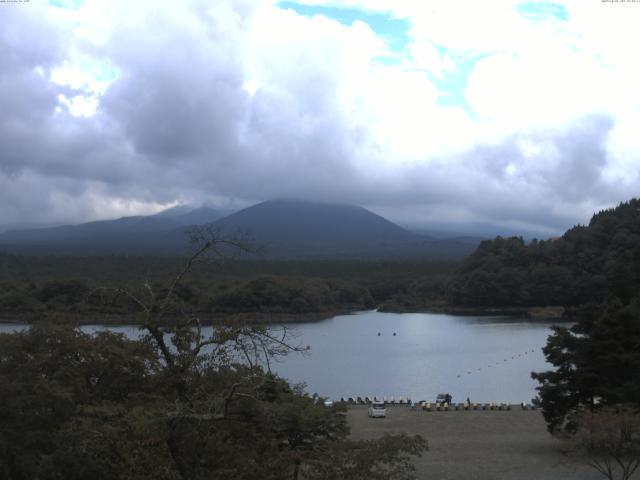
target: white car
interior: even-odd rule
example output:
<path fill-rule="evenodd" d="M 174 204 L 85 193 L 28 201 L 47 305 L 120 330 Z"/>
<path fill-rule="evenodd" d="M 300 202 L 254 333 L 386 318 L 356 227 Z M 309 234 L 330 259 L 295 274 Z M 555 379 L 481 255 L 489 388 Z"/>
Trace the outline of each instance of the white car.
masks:
<path fill-rule="evenodd" d="M 386 418 L 386 407 L 384 402 L 374 402 L 369 405 L 368 411 L 368 416 L 371 418 L 375 418 L 377 417 L 382 418 Z"/>

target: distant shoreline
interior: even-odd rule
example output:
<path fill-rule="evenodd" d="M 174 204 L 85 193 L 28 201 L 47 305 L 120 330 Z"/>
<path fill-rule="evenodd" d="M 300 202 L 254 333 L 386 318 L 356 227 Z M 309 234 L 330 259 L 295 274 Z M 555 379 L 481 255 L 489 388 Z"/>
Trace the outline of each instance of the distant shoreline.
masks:
<path fill-rule="evenodd" d="M 522 316 L 535 320 L 566 320 L 564 307 L 559 306 L 537 307 L 457 307 L 445 305 L 420 308 L 396 308 L 383 306 L 376 310 L 382 313 L 424 313 L 443 314 L 461 316 Z M 223 320 L 233 322 L 253 323 L 262 325 L 273 324 L 309 323 L 322 321 L 336 316 L 352 314 L 365 311 L 360 307 L 356 308 L 333 309 L 320 312 L 292 313 L 245 312 L 232 314 L 200 314 L 199 317 L 203 325 L 219 323 Z M 53 315 L 52 320 L 57 320 L 74 323 L 80 325 L 139 325 L 142 323 L 135 320 L 135 315 L 97 314 L 86 315 L 78 314 L 62 314 L 58 316 Z M 42 321 L 43 315 L 22 312 L 0 314 L 0 324 L 32 324 Z"/>
<path fill-rule="evenodd" d="M 390 313 L 434 313 L 461 316 L 523 316 L 535 320 L 567 320 L 565 316 L 566 310 L 563 306 L 546 306 L 542 307 L 538 306 L 518 307 L 464 307 L 448 305 L 441 305 L 425 306 L 420 308 L 396 306 L 382 306 L 378 311 Z"/>
<path fill-rule="evenodd" d="M 280 313 L 246 312 L 231 314 L 201 314 L 197 316 L 203 325 L 210 325 L 216 323 L 220 323 L 224 320 L 230 322 L 254 323 L 259 325 L 272 324 L 307 323 L 320 321 L 337 316 L 351 314 L 362 311 L 362 307 L 355 309 L 335 309 L 319 312 L 297 313 Z M 52 316 L 51 321 L 57 321 L 68 322 L 80 325 L 125 325 L 132 326 L 141 325 L 135 315 L 97 314 L 86 315 L 66 313 Z M 21 324 L 28 325 L 41 322 L 46 320 L 46 316 L 33 313 L 17 313 L 0 313 L 0 324 Z"/>

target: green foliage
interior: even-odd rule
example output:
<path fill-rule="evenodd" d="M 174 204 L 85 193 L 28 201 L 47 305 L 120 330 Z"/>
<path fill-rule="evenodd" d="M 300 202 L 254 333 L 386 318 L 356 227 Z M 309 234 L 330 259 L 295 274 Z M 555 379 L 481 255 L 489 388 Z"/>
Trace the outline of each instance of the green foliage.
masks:
<path fill-rule="evenodd" d="M 226 262 L 217 269 L 201 264 L 193 265 L 189 281 L 181 282 L 174 292 L 174 313 L 182 314 L 187 312 L 205 317 L 234 314 L 254 314 L 254 318 L 282 315 L 309 316 L 354 310 L 370 309 L 383 304 L 398 308 L 403 302 L 414 307 L 444 299 L 447 276 L 455 264 L 387 262 L 289 261 L 248 261 Z M 98 323 L 121 317 L 115 321 L 131 322 L 138 307 L 131 299 L 115 293 L 118 288 L 134 286 L 138 280 L 133 272 L 148 272 L 148 283 L 159 295 L 184 258 L 119 257 L 30 257 L 2 256 L 0 260 L 0 315 L 6 318 L 40 320 L 46 315 L 71 314 L 77 321 Z"/>
<path fill-rule="evenodd" d="M 640 299 L 635 299 L 626 305 L 617 298 L 598 305 L 589 305 L 582 308 L 577 318 L 577 323 L 570 328 L 556 327 L 543 350 L 548 361 L 556 370 L 532 374 L 540 383 L 539 390 L 543 412 L 550 431 L 574 431 L 577 425 L 576 416 L 584 409 L 591 409 L 608 405 L 629 404 L 640 406 L 640 319 Z"/>
<path fill-rule="evenodd" d="M 258 367 L 222 361 L 227 357 L 208 352 L 197 362 L 175 361 L 171 369 L 150 340 L 136 341 L 106 332 L 91 336 L 67 325 L 40 324 L 26 332 L 0 335 L 0 477 L 13 480 L 38 478 L 67 479 L 137 479 L 220 478 L 237 479 L 292 478 L 295 468 L 304 470 L 306 478 L 365 478 L 348 474 L 347 465 L 360 464 L 365 453 L 362 445 L 347 440 L 348 429 L 342 406 L 326 408 L 318 398 L 311 397 Z M 408 455 L 421 454 L 422 440 L 399 441 L 392 438 L 367 444 L 368 454 L 380 453 L 379 459 L 364 467 L 363 473 L 378 468 L 390 469 L 388 478 L 409 478 Z M 340 458 L 342 472 L 333 463 L 336 458 Z M 337 472 L 333 477 L 321 476 L 326 471 Z"/>
<path fill-rule="evenodd" d="M 370 294 L 365 288 L 331 280 L 311 278 L 300 278 L 261 276 L 225 289 L 210 299 L 210 308 L 214 311 L 227 313 L 248 312 L 280 313 L 284 312 L 299 313 L 318 312 L 338 306 L 357 306 L 361 308 L 369 308 L 374 304 Z"/>
<path fill-rule="evenodd" d="M 577 226 L 569 230 L 560 238 L 543 241 L 533 241 L 527 245 L 522 238 L 497 238 L 491 241 L 484 241 L 455 274 L 450 286 L 450 299 L 453 304 L 463 306 L 520 306 L 553 305 L 576 306 L 592 301 L 600 302 L 610 294 L 627 302 L 640 289 L 640 199 L 634 199 L 613 209 L 603 211 L 594 215 L 588 226 Z"/>
<path fill-rule="evenodd" d="M 305 349 L 291 344 L 286 330 L 231 322 L 214 324 L 211 336 L 204 337 L 198 317 L 176 315 L 198 295 L 182 283 L 183 277 L 204 254 L 227 241 L 214 238 L 205 242 L 167 286 L 146 284 L 140 289 L 102 289 L 137 313 L 143 335 L 139 341 L 105 331 L 91 336 L 68 324 L 37 323 L 25 332 L 0 335 L 0 480 L 55 479 L 219 479 L 240 480 L 298 478 L 413 478 L 410 456 L 422 454 L 427 445 L 419 438 L 390 437 L 366 445 L 349 441 L 344 406 L 325 407 L 321 398 L 311 397 L 268 371 L 270 358 Z M 322 282 L 312 284 L 308 292 L 292 285 L 285 289 L 266 278 L 249 283 L 248 290 L 256 295 L 282 295 L 282 299 L 312 298 L 341 293 Z M 72 297 L 73 288 L 66 281 L 40 291 L 43 301 Z M 380 456 L 370 459 L 362 449 L 366 447 Z"/>
<path fill-rule="evenodd" d="M 149 346 L 138 342 L 132 342 L 119 335 L 105 332 L 92 337 L 64 325 L 52 326 L 34 326 L 27 332 L 0 336 L 0 443 L 2 447 L 2 463 L 12 474 L 7 478 L 41 478 L 41 471 L 51 469 L 51 455 L 61 445 L 55 439 L 61 428 L 74 419 L 80 406 L 98 405 L 116 402 L 125 406 L 133 395 L 137 395 L 140 402 L 152 391 L 150 380 L 158 366 Z"/>

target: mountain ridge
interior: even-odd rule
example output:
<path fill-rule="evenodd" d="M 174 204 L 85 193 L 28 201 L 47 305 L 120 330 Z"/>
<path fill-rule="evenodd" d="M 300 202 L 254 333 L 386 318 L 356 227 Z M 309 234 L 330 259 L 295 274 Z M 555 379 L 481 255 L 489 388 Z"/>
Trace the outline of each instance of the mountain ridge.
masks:
<path fill-rule="evenodd" d="M 248 233 L 263 248 L 268 258 L 343 258 L 440 257 L 459 257 L 470 253 L 475 246 L 468 241 L 436 239 L 410 231 L 363 207 L 342 204 L 320 203 L 292 200 L 271 200 L 256 204 L 224 216 L 221 211 L 208 208 L 193 209 L 187 212 L 167 211 L 151 216 L 140 216 L 38 229 L 16 230 L 0 234 L 0 249 L 25 252 L 30 249 L 54 253 L 78 252 L 84 254 L 103 254 L 108 253 L 161 255 L 186 253 L 187 248 L 187 231 L 193 226 L 205 226 L 217 229 L 224 235 L 232 235 L 238 232 Z"/>

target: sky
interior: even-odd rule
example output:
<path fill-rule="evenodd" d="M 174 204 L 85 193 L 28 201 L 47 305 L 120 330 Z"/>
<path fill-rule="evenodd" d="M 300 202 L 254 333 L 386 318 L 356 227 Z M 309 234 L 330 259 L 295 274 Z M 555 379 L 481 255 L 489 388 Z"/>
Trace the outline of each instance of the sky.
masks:
<path fill-rule="evenodd" d="M 483 222 L 553 234 L 588 220 L 593 212 L 640 195 L 640 62 L 638 58 L 640 3 L 595 0 L 531 1 L 298 0 L 152 0 L 35 0 L 0 3 L 0 230 L 33 225 L 52 225 L 151 213 L 183 203 L 238 208 L 269 199 L 286 198 L 362 205 L 401 223 Z"/>

